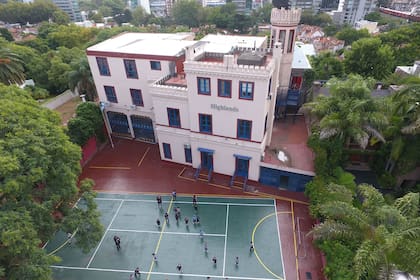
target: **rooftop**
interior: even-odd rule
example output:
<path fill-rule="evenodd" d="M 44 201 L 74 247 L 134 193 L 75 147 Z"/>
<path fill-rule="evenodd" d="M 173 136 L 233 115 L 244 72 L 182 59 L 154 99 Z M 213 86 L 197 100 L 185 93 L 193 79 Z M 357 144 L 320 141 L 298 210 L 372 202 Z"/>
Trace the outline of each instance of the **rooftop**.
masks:
<path fill-rule="evenodd" d="M 304 44 L 300 42 L 296 42 L 294 48 L 292 67 L 294 69 L 312 69 L 312 68 L 309 61 L 308 56 L 313 56 L 316 54 L 315 51 L 313 44 Z"/>

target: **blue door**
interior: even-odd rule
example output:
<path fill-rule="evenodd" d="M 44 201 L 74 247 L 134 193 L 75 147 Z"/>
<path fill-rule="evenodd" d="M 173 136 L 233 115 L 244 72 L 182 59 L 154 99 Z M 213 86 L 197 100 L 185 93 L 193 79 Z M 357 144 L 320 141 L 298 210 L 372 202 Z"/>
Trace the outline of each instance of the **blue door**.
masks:
<path fill-rule="evenodd" d="M 155 143 L 155 138 L 154 133 L 153 124 L 151 119 L 147 117 L 134 115 L 131 115 L 131 120 L 135 137 L 136 139 L 148 142 Z"/>
<path fill-rule="evenodd" d="M 129 128 L 127 116 L 124 114 L 116 112 L 108 111 L 107 114 L 112 133 L 122 134 L 131 136 L 130 130 Z"/>
<path fill-rule="evenodd" d="M 249 164 L 249 160 L 247 159 L 236 158 L 236 176 L 248 177 Z"/>
<path fill-rule="evenodd" d="M 201 151 L 201 167 L 207 169 L 211 169 L 213 166 L 213 154 L 209 152 Z"/>

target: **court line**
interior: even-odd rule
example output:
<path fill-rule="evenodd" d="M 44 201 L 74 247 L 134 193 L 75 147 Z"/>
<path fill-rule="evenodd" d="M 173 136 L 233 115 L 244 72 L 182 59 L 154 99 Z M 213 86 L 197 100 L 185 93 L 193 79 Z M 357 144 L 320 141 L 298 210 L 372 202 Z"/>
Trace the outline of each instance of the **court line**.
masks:
<path fill-rule="evenodd" d="M 222 276 L 225 276 L 225 272 L 226 256 L 227 237 L 228 230 L 229 212 L 229 204 L 227 204 L 226 213 L 226 220 L 225 233 L 224 244 L 224 248 L 223 265 Z"/>
<path fill-rule="evenodd" d="M 253 230 L 251 240 L 253 242 L 254 246 L 254 253 L 258 261 L 265 269 L 265 270 L 278 279 L 284 279 L 280 276 L 279 276 L 273 272 L 263 263 L 258 254 L 256 248 L 254 240 L 255 234 L 256 231 L 260 224 L 270 217 L 277 214 L 277 212 L 276 212 L 269 214 L 258 221 Z M 281 247 L 281 244 L 280 245 Z"/>
<path fill-rule="evenodd" d="M 292 220 L 293 236 L 294 246 L 295 256 L 296 274 L 297 278 L 295 279 L 299 279 L 299 266 L 298 261 L 297 246 L 296 242 L 295 225 L 294 208 L 293 201 L 291 201 Z"/>
<path fill-rule="evenodd" d="M 50 267 L 58 269 L 80 270 L 92 271 L 109 272 L 131 273 L 132 273 L 132 270 L 122 270 L 114 269 L 94 268 L 76 267 L 51 265 Z M 183 273 L 182 276 L 193 277 L 198 277 L 201 279 L 203 279 L 207 277 L 224 279 L 227 277 L 230 279 L 251 280 L 276 280 L 278 279 L 269 278 L 241 277 L 229 276 L 211 275 L 191 274 L 187 274 Z M 176 273 L 154 272 L 150 272 L 151 275 L 156 275 L 175 276 L 179 276 L 182 274 Z M 144 273 L 148 272 L 142 271 L 140 272 Z"/>
<path fill-rule="evenodd" d="M 121 167 L 115 166 L 117 167 L 107 166 L 91 166 L 88 168 L 93 169 L 109 169 L 124 170 L 129 170 L 132 168 L 130 167 Z"/>
<path fill-rule="evenodd" d="M 248 204 L 244 203 L 240 203 L 222 202 L 199 202 L 199 204 L 204 205 L 226 205 L 228 204 L 234 206 L 251 206 L 268 207 L 272 207 L 275 205 L 271 204 L 262 204 L 252 203 Z M 119 201 L 123 200 L 126 202 L 149 202 L 156 203 L 156 201 L 154 200 L 147 200 L 125 199 L 105 198 L 94 198 L 97 200 L 101 200 L 108 201 L 106 200 L 113 201 Z M 184 201 L 178 201 L 175 203 L 180 204 L 192 204 L 192 202 Z M 171 202 L 169 201 L 163 200 L 163 202 Z"/>
<path fill-rule="evenodd" d="M 70 238 L 67 238 L 65 242 L 55 249 L 46 255 L 50 256 L 56 253 L 60 250 L 71 241 L 77 232 L 78 231 L 78 227 L 72 234 Z"/>
<path fill-rule="evenodd" d="M 167 222 L 166 224 L 166 219 L 165 219 L 162 227 L 160 236 L 154 251 L 154 255 L 155 253 L 157 255 L 160 245 L 163 236 L 164 230 L 165 229 Z M 147 280 L 149 280 L 151 275 L 152 270 L 155 262 L 153 258 L 149 270 Z M 173 197 L 172 197 L 166 213 L 170 214 L 170 212 L 173 202 Z"/>
<path fill-rule="evenodd" d="M 137 167 L 141 167 L 140 166 L 145 158 L 150 149 L 150 147 L 148 147 L 140 160 L 137 165 Z"/>
<path fill-rule="evenodd" d="M 144 233 L 148 233 L 157 234 L 162 232 L 160 231 L 156 231 L 138 230 L 118 229 L 110 229 L 107 231 L 116 231 L 125 232 Z M 199 236 L 199 233 L 195 233 L 177 232 L 170 232 L 166 231 L 165 234 L 180 235 L 188 235 Z M 210 234 L 206 233 L 206 236 L 223 237 L 225 237 L 225 234 Z"/>
<path fill-rule="evenodd" d="M 275 208 L 276 214 L 276 221 L 278 236 L 280 248 L 281 256 L 281 260 L 283 268 L 284 276 L 285 279 L 287 279 L 286 275 L 286 271 L 284 263 L 282 247 L 280 231 L 278 217 L 278 215 L 281 213 L 277 211 L 277 208 L 276 201 L 274 201 Z M 287 214 L 289 214 L 292 213 L 287 211 Z M 282 213 L 286 212 L 286 211 L 282 211 Z"/>
<path fill-rule="evenodd" d="M 110 222 L 101 239 L 98 245 L 90 259 L 87 265 L 87 267 L 88 269 L 90 265 L 98 250 L 102 243 L 105 238 L 106 234 L 111 226 L 113 222 L 118 214 L 122 205 L 124 202 L 124 200 L 122 200 L 116 212 Z"/>

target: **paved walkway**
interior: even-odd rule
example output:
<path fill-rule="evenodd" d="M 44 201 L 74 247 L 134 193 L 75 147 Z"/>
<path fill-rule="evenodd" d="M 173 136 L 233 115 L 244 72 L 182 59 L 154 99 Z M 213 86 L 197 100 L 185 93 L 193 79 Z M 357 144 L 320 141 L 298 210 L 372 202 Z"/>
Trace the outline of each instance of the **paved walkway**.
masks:
<path fill-rule="evenodd" d="M 210 184 L 201 180 L 196 181 L 192 177 L 192 168 L 187 166 L 164 161 L 160 159 L 158 146 L 134 141 L 114 138 L 115 149 L 113 149 L 108 145 L 85 166 L 81 178 L 93 178 L 96 183 L 95 190 L 103 192 L 124 193 L 171 193 L 175 188 L 179 195 L 189 195 L 193 194 L 219 196 L 274 197 L 276 201 L 284 262 L 286 279 L 290 280 L 305 279 L 323 279 L 321 269 L 321 259 L 320 252 L 313 247 L 311 239 L 305 235 L 312 226 L 313 222 L 309 215 L 308 202 L 302 193 L 291 192 L 268 187 L 252 181 L 248 183 L 251 187 L 245 192 L 237 182 L 233 188 L 228 187 L 229 177 L 217 174 Z"/>

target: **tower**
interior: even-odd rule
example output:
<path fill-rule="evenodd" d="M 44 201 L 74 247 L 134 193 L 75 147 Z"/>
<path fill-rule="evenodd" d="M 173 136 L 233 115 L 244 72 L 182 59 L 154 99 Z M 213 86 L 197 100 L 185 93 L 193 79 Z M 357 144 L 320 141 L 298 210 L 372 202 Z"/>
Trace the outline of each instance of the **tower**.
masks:
<path fill-rule="evenodd" d="M 293 9 L 287 10 L 283 8 L 279 9 L 273 7 L 271 14 L 271 29 L 270 46 L 272 49 L 277 41 L 282 44 L 283 53 L 280 65 L 280 69 L 278 78 L 279 84 L 279 90 L 283 91 L 283 90 L 287 91 L 289 84 L 292 63 L 293 57 L 293 50 L 295 41 L 297 25 L 298 25 L 300 20 L 301 14 L 301 9 Z"/>

